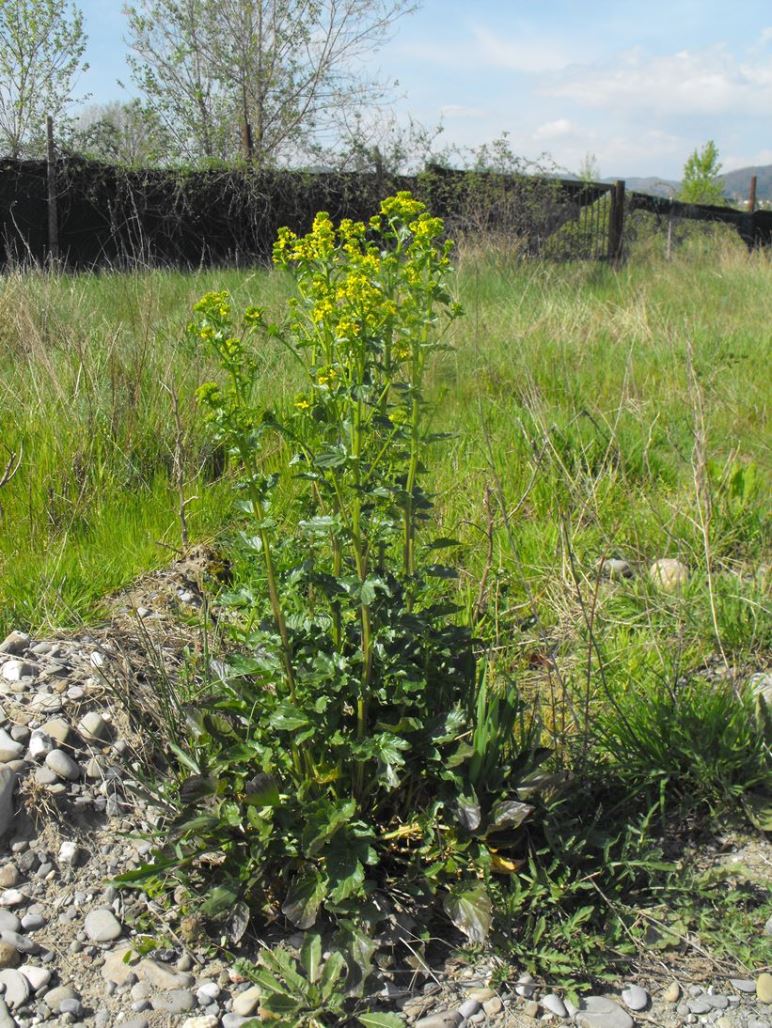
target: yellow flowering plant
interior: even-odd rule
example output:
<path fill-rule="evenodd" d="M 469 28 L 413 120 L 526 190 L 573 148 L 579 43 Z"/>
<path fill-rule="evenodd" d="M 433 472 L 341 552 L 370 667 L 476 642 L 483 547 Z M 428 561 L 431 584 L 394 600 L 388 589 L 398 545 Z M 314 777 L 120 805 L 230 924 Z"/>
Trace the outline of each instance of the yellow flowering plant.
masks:
<path fill-rule="evenodd" d="M 297 928 L 308 929 L 321 917 L 334 918 L 352 946 L 365 929 L 363 903 L 397 872 L 403 889 L 421 896 L 441 892 L 447 914 L 475 941 L 485 938 L 492 913 L 482 877 L 507 865 L 518 827 L 532 810 L 506 789 L 515 758 L 512 727 L 519 707 L 514 692 L 494 693 L 476 663 L 469 629 L 458 623 L 451 583 L 456 571 L 437 562 L 437 553 L 459 543 L 430 536 L 432 502 L 420 483 L 435 435 L 423 386 L 428 366 L 444 343 L 445 328 L 462 312 L 452 297 L 451 247 L 441 223 L 408 193 L 397 193 L 366 224 L 318 214 L 308 235 L 279 231 L 273 262 L 293 275 L 296 286 L 285 325 L 270 325 L 259 307 L 238 314 L 226 293 L 209 293 L 196 305 L 191 337 L 216 355 L 226 379 L 198 390 L 208 421 L 240 471 L 241 505 L 249 522 L 242 541 L 252 554 L 248 581 L 231 601 L 244 615 L 237 633 L 241 653 L 231 658 L 191 741 L 185 764 L 196 771 L 169 801 L 183 807 L 170 840 L 177 866 L 199 851 L 222 852 L 218 891 L 206 903 L 241 901 L 274 917 L 280 910 Z M 280 345 L 290 352 L 301 373 L 300 390 L 267 411 L 254 408 L 255 348 Z M 266 436 L 278 441 L 287 459 L 270 475 L 263 466 Z"/>

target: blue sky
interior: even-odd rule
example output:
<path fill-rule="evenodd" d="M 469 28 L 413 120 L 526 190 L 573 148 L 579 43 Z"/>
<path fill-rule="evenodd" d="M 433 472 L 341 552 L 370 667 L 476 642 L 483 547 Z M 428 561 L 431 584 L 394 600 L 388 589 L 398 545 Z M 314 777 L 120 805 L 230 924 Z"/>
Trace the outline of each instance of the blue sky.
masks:
<path fill-rule="evenodd" d="M 772 163 L 772 3 L 768 0 L 745 0 L 729 5 L 712 0 L 615 0 L 424 0 L 418 12 L 399 21 L 389 43 L 373 57 L 372 69 L 400 82 L 394 110 L 401 121 L 411 115 L 428 127 L 443 123 L 440 144 L 478 145 L 507 132 L 514 152 L 532 159 L 547 151 L 560 166 L 575 172 L 588 154 L 594 155 L 603 176 L 655 175 L 678 179 L 688 153 L 711 137 L 717 143 L 725 170 L 747 165 Z M 80 0 L 89 36 L 89 68 L 79 84 L 101 102 L 133 93 L 124 60 L 122 0 Z M 121 78 L 129 88 L 121 91 L 115 78 Z"/>

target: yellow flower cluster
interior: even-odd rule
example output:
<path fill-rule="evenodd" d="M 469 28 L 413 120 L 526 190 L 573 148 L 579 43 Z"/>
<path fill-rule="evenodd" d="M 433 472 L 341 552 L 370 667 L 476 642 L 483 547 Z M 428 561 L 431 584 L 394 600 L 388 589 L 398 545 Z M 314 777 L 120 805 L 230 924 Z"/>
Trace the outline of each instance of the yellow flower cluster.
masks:
<path fill-rule="evenodd" d="M 229 319 L 231 315 L 231 311 L 230 294 L 226 291 L 217 292 L 213 291 L 205 294 L 194 306 L 194 311 L 201 314 L 206 317 L 216 321 Z"/>

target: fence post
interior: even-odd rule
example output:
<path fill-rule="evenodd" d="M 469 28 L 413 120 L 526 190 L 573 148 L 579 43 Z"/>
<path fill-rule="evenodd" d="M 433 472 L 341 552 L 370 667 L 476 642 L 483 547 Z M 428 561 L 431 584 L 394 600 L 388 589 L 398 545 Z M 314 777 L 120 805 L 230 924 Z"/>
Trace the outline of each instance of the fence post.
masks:
<path fill-rule="evenodd" d="M 757 183 L 757 176 L 753 175 L 750 180 L 750 184 L 748 204 L 748 213 L 754 213 L 756 205 Z"/>
<path fill-rule="evenodd" d="M 608 260 L 615 265 L 620 262 L 622 255 L 624 216 L 625 182 L 621 180 L 617 180 L 612 188 L 610 199 L 611 203 L 609 215 L 608 238 Z"/>
<path fill-rule="evenodd" d="M 46 120 L 47 138 L 47 199 L 48 221 L 48 254 L 49 260 L 52 264 L 58 262 L 59 256 L 59 245 L 57 199 L 56 164 L 56 159 L 54 142 L 53 119 L 49 115 Z"/>

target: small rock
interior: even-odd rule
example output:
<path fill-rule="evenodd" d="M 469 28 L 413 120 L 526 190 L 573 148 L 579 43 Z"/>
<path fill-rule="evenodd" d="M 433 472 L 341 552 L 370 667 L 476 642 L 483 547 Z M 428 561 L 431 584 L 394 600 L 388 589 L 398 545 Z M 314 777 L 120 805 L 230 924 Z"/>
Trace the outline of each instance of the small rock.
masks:
<path fill-rule="evenodd" d="M 462 1018 L 463 1019 L 467 1019 L 476 1014 L 481 1008 L 481 1004 L 475 999 L 470 998 L 465 1001 L 459 1006 L 458 1011 Z"/>
<path fill-rule="evenodd" d="M 581 1028 L 634 1028 L 634 1022 L 631 1016 L 618 1004 L 607 997 L 595 996 L 587 996 L 582 999 L 574 1021 Z"/>
<path fill-rule="evenodd" d="M 195 978 L 191 974 L 180 972 L 165 966 L 152 959 L 144 959 L 135 970 L 139 978 L 148 981 L 159 990 L 163 991 L 175 989 L 187 989 L 193 986 Z"/>
<path fill-rule="evenodd" d="M 170 990 L 152 998 L 151 1005 L 153 1010 L 160 1011 L 172 1014 L 178 1014 L 190 1011 L 195 1007 L 195 999 L 193 994 L 190 990 L 180 989 L 174 990 Z"/>
<path fill-rule="evenodd" d="M 15 656 L 20 656 L 30 647 L 31 639 L 29 635 L 20 631 L 13 630 L 0 644 L 0 653 L 4 653 Z"/>
<path fill-rule="evenodd" d="M 561 998 L 553 992 L 541 998 L 541 1004 L 544 1009 L 562 1018 L 568 1017 L 568 1012 Z"/>
<path fill-rule="evenodd" d="M 667 592 L 675 592 L 685 587 L 689 580 L 689 570 L 682 562 L 671 558 L 661 558 L 653 563 L 649 570 L 649 576 L 653 583 Z"/>
<path fill-rule="evenodd" d="M 730 984 L 736 989 L 741 992 L 749 994 L 754 994 L 756 991 L 756 982 L 752 979 L 730 979 Z"/>
<path fill-rule="evenodd" d="M 46 766 L 60 778 L 70 781 L 76 781 L 80 776 L 81 771 L 77 762 L 62 750 L 58 749 L 54 749 L 46 756 L 45 761 Z"/>
<path fill-rule="evenodd" d="M 456 1028 L 461 1024 L 462 1018 L 460 1014 L 456 1011 L 443 1011 L 421 1019 L 415 1023 L 414 1028 Z"/>
<path fill-rule="evenodd" d="M 21 928 L 20 919 L 11 911 L 0 907 L 0 933 L 7 931 L 18 933 Z M 755 982 L 754 985 L 754 993 L 755 991 Z"/>
<path fill-rule="evenodd" d="M 33 677 L 37 674 L 39 670 L 38 666 L 29 662 L 21 660 L 9 660 L 4 663 L 0 669 L 0 676 L 8 682 L 18 682 L 23 679 L 29 677 Z"/>
<path fill-rule="evenodd" d="M 650 997 L 647 992 L 640 986 L 633 984 L 624 989 L 621 994 L 621 998 L 623 1002 L 630 1010 L 637 1011 L 642 1011 L 648 1006 Z"/>
<path fill-rule="evenodd" d="M 28 898 L 19 889 L 13 888 L 7 888 L 0 895 L 0 906 L 5 907 L 13 907 L 18 906 L 26 902 Z"/>
<path fill-rule="evenodd" d="M 75 867 L 79 861 L 80 851 L 78 845 L 74 842 L 70 840 L 65 840 L 60 847 L 57 859 L 60 865 Z"/>
<path fill-rule="evenodd" d="M 28 746 L 30 755 L 33 760 L 37 760 L 48 755 L 54 748 L 54 743 L 50 736 L 40 730 L 34 730 L 31 735 Z"/>
<path fill-rule="evenodd" d="M 1 996 L 0 999 L 0 1028 L 17 1028 L 18 1022 L 13 1018 L 5 1001 Z"/>
<path fill-rule="evenodd" d="M 182 1023 L 181 1028 L 218 1028 L 221 1020 L 215 1015 L 203 1015 L 189 1018 Z"/>
<path fill-rule="evenodd" d="M 633 571 L 631 566 L 626 560 L 615 558 L 609 558 L 598 562 L 597 566 L 600 573 L 605 577 L 611 580 L 619 580 L 633 577 Z"/>
<path fill-rule="evenodd" d="M 29 997 L 30 993 L 30 985 L 26 978 L 17 970 L 6 968 L 0 972 L 0 985 L 4 986 L 3 996 L 6 1003 L 12 1010 L 24 1005 Z"/>
<path fill-rule="evenodd" d="M 149 1023 L 147 1019 L 143 1017 L 137 1017 L 124 1021 L 120 1022 L 120 1028 L 149 1028 Z"/>
<path fill-rule="evenodd" d="M 0 728 L 0 763 L 7 763 L 11 761 L 20 759 L 23 755 L 25 751 L 25 746 L 13 739 L 4 729 Z"/>
<path fill-rule="evenodd" d="M 4 941 L 0 941 L 0 969 L 7 968 L 13 968 L 17 967 L 20 961 L 18 952 L 12 944 Z"/>
<path fill-rule="evenodd" d="M 20 968 L 20 973 L 26 978 L 30 985 L 31 991 L 36 992 L 47 985 L 51 978 L 51 971 L 45 968 L 30 964 L 26 964 Z"/>
<path fill-rule="evenodd" d="M 261 989 L 257 986 L 253 986 L 248 988 L 234 997 L 232 1005 L 233 1012 L 239 1016 L 250 1016 L 257 1010 L 261 996 Z"/>
<path fill-rule="evenodd" d="M 87 935 L 92 942 L 111 942 L 119 937 L 123 929 L 120 922 L 113 912 L 105 907 L 99 907 L 86 915 L 84 926 Z"/>
<path fill-rule="evenodd" d="M 674 980 L 664 991 L 661 998 L 664 1002 L 673 1004 L 677 1003 L 681 995 L 681 989 L 679 983 Z"/>
<path fill-rule="evenodd" d="M 522 1012 L 526 1017 L 534 1019 L 538 1017 L 539 1013 L 539 1004 L 533 1000 L 527 1000 L 522 1007 Z"/>
<path fill-rule="evenodd" d="M 494 998 L 496 994 L 493 989 L 483 987 L 470 989 L 467 993 L 467 997 L 471 999 L 475 999 L 482 1003 L 483 1003 L 490 999 Z"/>
<path fill-rule="evenodd" d="M 78 725 L 78 731 L 82 738 L 88 742 L 101 744 L 109 742 L 110 736 L 110 730 L 108 725 L 99 713 L 95 711 L 91 711 L 85 715 Z"/>
<path fill-rule="evenodd" d="M 67 999 L 80 999 L 80 997 L 73 987 L 66 985 L 61 985 L 52 989 L 45 993 L 43 998 L 45 1003 L 52 1012 L 59 1012 L 61 1002 Z"/>
<path fill-rule="evenodd" d="M 62 718 L 55 718 L 46 722 L 40 729 L 41 732 L 60 746 L 66 746 L 70 738 L 71 731 L 69 723 Z"/>
<path fill-rule="evenodd" d="M 124 985 L 130 976 L 134 975 L 140 960 L 137 954 L 128 946 L 123 946 L 110 951 L 106 954 L 102 970 L 102 975 L 108 982 L 112 982 L 117 985 Z"/>
<path fill-rule="evenodd" d="M 713 1009 L 710 999 L 707 995 L 700 995 L 689 1000 L 687 1005 L 690 1013 L 698 1015 L 705 1014 Z"/>
<path fill-rule="evenodd" d="M 728 997 L 721 995 L 711 995 L 708 997 L 710 1001 L 712 1009 L 717 1010 L 725 1010 L 729 1005 L 729 1001 Z"/>
<path fill-rule="evenodd" d="M 59 1012 L 63 1014 L 70 1014 L 76 1017 L 81 1017 L 83 1010 L 81 1000 L 74 997 L 63 999 L 59 1005 Z"/>
<path fill-rule="evenodd" d="M 19 880 L 19 871 L 15 864 L 8 863 L 0 867 L 0 889 L 7 889 L 16 885 Z"/>
<path fill-rule="evenodd" d="M 772 1004 L 772 974 L 765 972 L 756 977 L 756 995 L 759 1001 L 765 1004 Z"/>
<path fill-rule="evenodd" d="M 37 953 L 40 949 L 39 945 L 30 938 L 16 931 L 4 930 L 0 934 L 0 940 L 14 946 L 19 953 Z"/>
<path fill-rule="evenodd" d="M 483 1010 L 488 1017 L 494 1017 L 502 1011 L 503 1007 L 503 1003 L 500 997 L 494 996 L 483 1002 Z"/>

